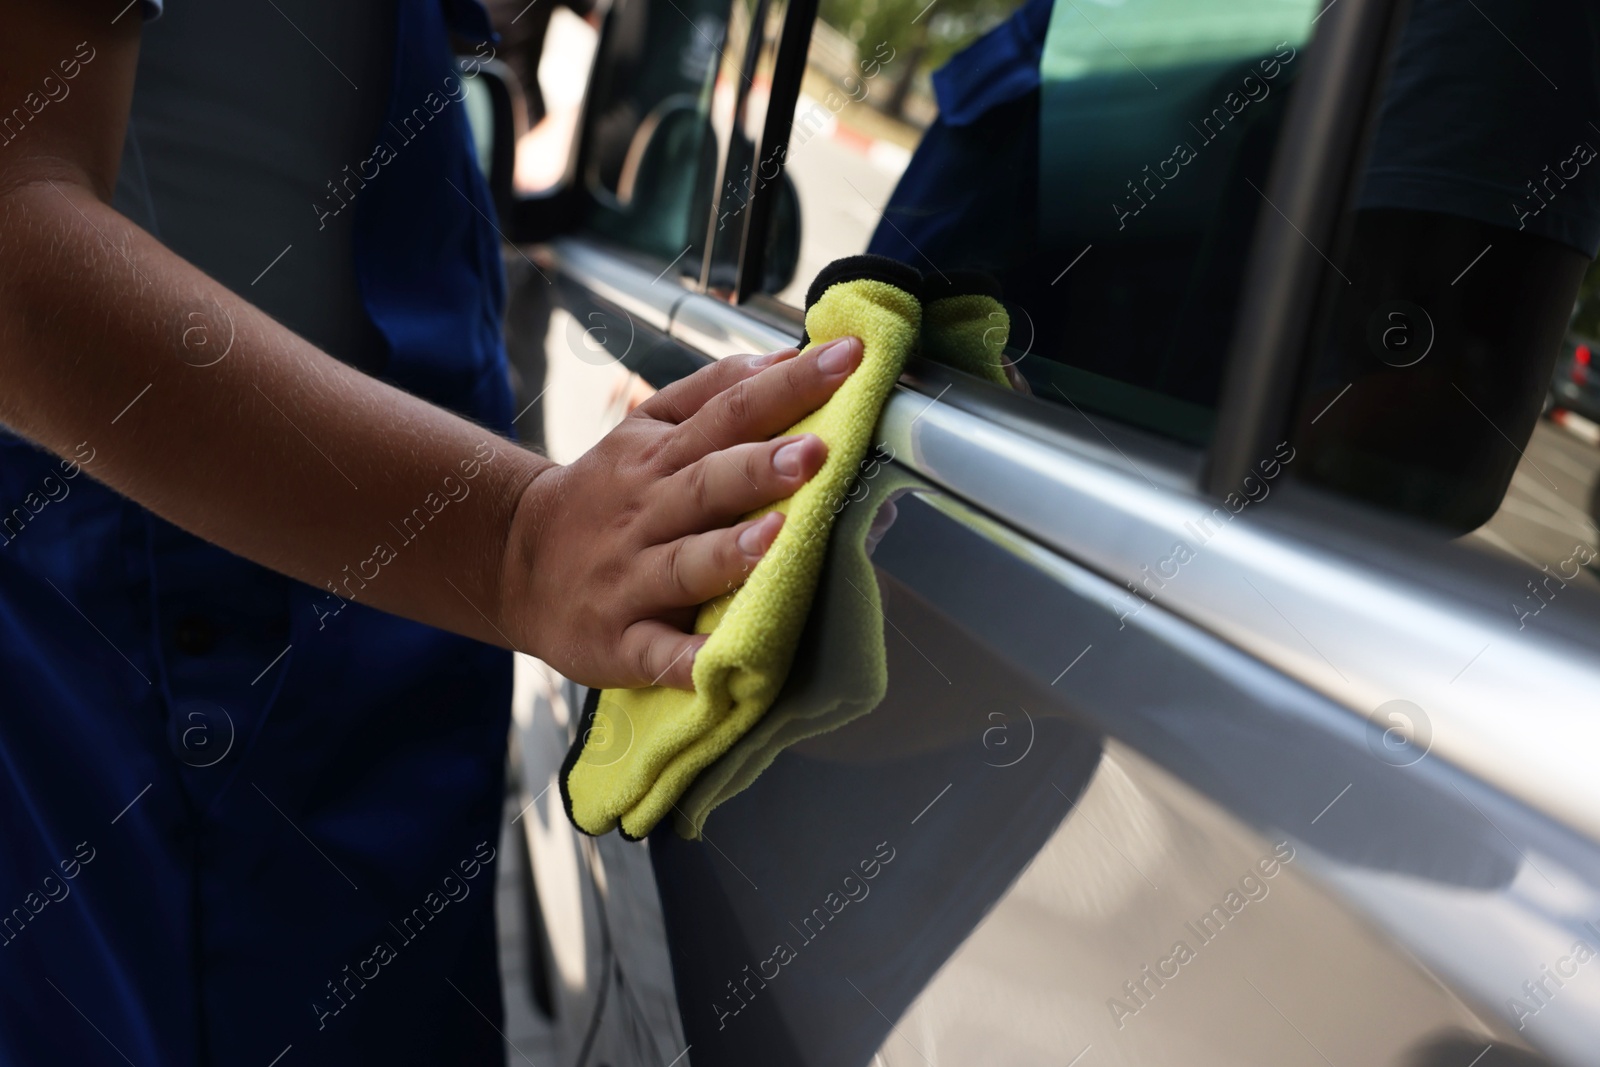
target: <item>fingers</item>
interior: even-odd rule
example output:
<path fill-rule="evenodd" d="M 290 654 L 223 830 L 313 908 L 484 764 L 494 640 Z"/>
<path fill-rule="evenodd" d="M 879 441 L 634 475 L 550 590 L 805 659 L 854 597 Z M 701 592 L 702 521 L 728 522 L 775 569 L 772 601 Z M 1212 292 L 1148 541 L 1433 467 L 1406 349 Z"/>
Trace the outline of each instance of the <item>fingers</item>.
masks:
<path fill-rule="evenodd" d="M 738 517 L 792 495 L 821 468 L 828 452 L 824 441 L 808 434 L 737 446 L 707 455 L 662 482 L 657 491 L 658 504 L 646 531 L 657 544 L 723 526 Z"/>
<path fill-rule="evenodd" d="M 1015 362 L 1008 362 L 1003 364 L 1003 370 L 1008 382 L 1013 390 L 1026 395 L 1033 395 L 1031 385 L 1023 375 Z"/>
<path fill-rule="evenodd" d="M 635 686 L 660 685 L 687 690 L 694 689 L 692 677 L 694 655 L 706 640 L 706 635 L 687 634 L 659 621 L 647 620 L 633 624 L 623 635 L 622 650 L 626 662 L 635 664 L 638 676 Z"/>
<path fill-rule="evenodd" d="M 606 583 L 620 595 L 580 622 L 600 637 L 604 650 L 593 665 L 600 685 L 693 687 L 693 657 L 706 638 L 682 632 L 695 608 L 741 585 L 777 538 L 784 518 L 776 513 L 728 528 L 719 528 L 736 517 L 791 495 L 826 462 L 826 445 L 809 433 L 776 441 L 770 439 L 823 405 L 863 358 L 861 341 L 851 338 L 798 356 L 792 349 L 759 357 L 733 357 L 704 369 L 644 401 L 617 434 L 562 471 L 578 471 L 599 491 L 576 498 L 580 521 L 560 527 L 575 531 L 555 550 L 542 540 L 541 552 L 569 562 L 568 568 L 535 568 L 560 575 L 576 571 L 572 579 L 552 580 L 552 586 Z M 552 636 L 552 644 L 574 639 L 571 632 Z"/>
<path fill-rule="evenodd" d="M 783 515 L 772 513 L 730 529 L 688 537 L 653 550 L 654 607 L 687 607 L 702 604 L 738 586 L 770 547 L 782 525 Z M 624 661 L 636 664 L 639 675 L 638 685 L 661 685 L 693 690 L 692 670 L 694 654 L 706 639 L 706 635 L 689 635 L 653 617 L 632 624 L 622 637 Z"/>
<path fill-rule="evenodd" d="M 780 433 L 823 405 L 855 368 L 863 357 L 860 339 L 844 338 L 775 364 L 751 377 L 739 381 L 711 398 L 681 426 L 663 459 L 671 466 L 683 468 L 710 453 L 746 442 L 762 440 Z"/>
<path fill-rule="evenodd" d="M 652 577 L 641 590 L 648 608 L 655 610 L 689 607 L 703 604 L 741 585 L 774 541 L 783 524 L 784 516 L 774 512 L 726 529 L 688 536 L 650 550 L 647 554 L 647 571 Z"/>
<path fill-rule="evenodd" d="M 635 411 L 637 415 L 673 424 L 681 423 L 696 413 L 709 400 L 732 386 L 796 355 L 798 350 L 792 348 L 764 354 L 729 357 L 718 361 L 668 386 L 638 405 Z"/>

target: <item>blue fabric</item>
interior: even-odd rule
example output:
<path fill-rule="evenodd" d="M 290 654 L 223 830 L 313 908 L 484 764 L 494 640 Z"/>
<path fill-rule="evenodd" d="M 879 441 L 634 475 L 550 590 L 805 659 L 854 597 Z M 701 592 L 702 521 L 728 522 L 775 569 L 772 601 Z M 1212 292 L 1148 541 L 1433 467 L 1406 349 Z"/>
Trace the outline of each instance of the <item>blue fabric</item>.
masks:
<path fill-rule="evenodd" d="M 1030 0 L 1003 23 L 959 52 L 931 76 L 940 113 L 925 133 L 889 201 L 867 250 L 928 269 L 934 265 L 979 268 L 995 274 L 1011 293 L 1019 283 L 1009 275 L 1019 265 L 1036 230 L 1039 139 L 1037 134 L 1039 66 L 1054 0 Z"/>
<path fill-rule="evenodd" d="M 17 437 L 0 435 L 0 1065 L 257 1064 L 501 1064 L 492 890 L 510 699 L 510 654 L 341 600 L 266 570 L 188 535 Z M 464 108 L 425 102 L 455 75 L 446 26 L 470 38 L 487 32 L 481 10 L 439 0 L 401 0 L 391 101 L 396 154 L 364 192 L 356 224 L 356 258 L 364 302 L 387 345 L 384 378 L 500 432 L 509 430 L 511 399 L 500 335 L 503 284 L 491 201 L 473 161 Z M 106 443 L 87 440 L 77 454 L 85 462 Z"/>
<path fill-rule="evenodd" d="M 1452 214 L 1531 233 L 1570 245 L 1592 258 L 1600 247 L 1600 87 L 1600 7 L 1591 0 L 1479 0 L 1476 11 L 1453 0 L 1415 0 L 1398 50 L 1360 200 L 1360 207 L 1405 209 Z"/>
<path fill-rule="evenodd" d="M 939 111 L 938 121 L 945 126 L 969 126 L 999 105 L 1017 100 L 1040 86 L 1040 61 L 1055 0 L 1030 0 L 1004 22 L 969 45 L 931 76 Z"/>

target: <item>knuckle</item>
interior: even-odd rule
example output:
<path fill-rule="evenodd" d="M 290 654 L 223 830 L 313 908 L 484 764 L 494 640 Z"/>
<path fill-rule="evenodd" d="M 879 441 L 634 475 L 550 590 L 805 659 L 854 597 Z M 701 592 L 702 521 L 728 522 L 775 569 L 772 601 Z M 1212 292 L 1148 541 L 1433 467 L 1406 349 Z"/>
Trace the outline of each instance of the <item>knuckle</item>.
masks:
<path fill-rule="evenodd" d="M 735 385 L 724 393 L 723 418 L 727 425 L 734 427 L 744 424 L 751 416 L 752 400 L 750 393 L 751 387 L 747 379 Z"/>
<path fill-rule="evenodd" d="M 765 490 L 774 486 L 781 478 L 773 463 L 773 458 L 780 445 L 773 443 L 767 443 L 749 448 L 743 458 L 742 466 L 746 481 Z"/>
<path fill-rule="evenodd" d="M 644 503 L 637 499 L 631 499 L 618 506 L 609 519 L 609 527 L 619 532 L 627 531 L 640 517 L 644 510 Z"/>
<path fill-rule="evenodd" d="M 679 596 L 687 595 L 689 591 L 686 579 L 686 560 L 685 555 L 687 539 L 680 539 L 667 547 L 664 563 L 664 579 L 667 590 L 672 594 Z"/>
<path fill-rule="evenodd" d="M 653 478 L 663 476 L 674 471 L 674 452 L 672 448 L 673 435 L 663 434 L 652 439 L 640 452 L 640 461 L 646 475 Z"/>
<path fill-rule="evenodd" d="M 719 580 L 737 574 L 745 554 L 737 547 L 737 538 L 744 526 L 740 526 L 719 535 L 713 552 L 713 559 Z"/>
<path fill-rule="evenodd" d="M 817 358 L 791 360 L 781 368 L 784 387 L 790 390 L 804 390 L 815 389 L 821 381 L 823 376 L 817 365 Z"/>
<path fill-rule="evenodd" d="M 630 572 L 626 562 L 618 560 L 611 560 L 597 566 L 593 572 L 599 588 L 614 589 L 620 588 L 630 577 Z"/>
<path fill-rule="evenodd" d="M 654 649 L 654 642 L 637 638 L 634 643 L 633 660 L 637 678 L 653 678 L 652 662 Z"/>
<path fill-rule="evenodd" d="M 704 514 L 709 508 L 711 491 L 707 464 L 701 461 L 688 468 L 686 489 L 691 506 L 698 513 Z"/>

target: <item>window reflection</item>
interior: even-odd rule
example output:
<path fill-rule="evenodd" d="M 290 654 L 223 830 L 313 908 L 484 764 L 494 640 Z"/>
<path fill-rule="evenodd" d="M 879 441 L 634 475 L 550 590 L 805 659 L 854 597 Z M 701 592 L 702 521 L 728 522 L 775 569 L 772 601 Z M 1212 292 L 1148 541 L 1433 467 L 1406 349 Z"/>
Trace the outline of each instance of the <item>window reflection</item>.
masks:
<path fill-rule="evenodd" d="M 833 258 L 865 250 L 901 259 L 942 284 L 954 272 L 980 272 L 994 280 L 1013 328 L 1002 376 L 964 365 L 976 378 L 1098 412 L 1195 444 L 1208 440 L 1243 267 L 1290 85 L 1295 81 L 1316 5 L 1298 0 L 1128 0 L 1122 4 L 1037 0 L 1023 4 L 927 5 L 921 38 L 886 28 L 878 0 L 838 0 L 824 5 L 811 45 L 804 89 L 795 115 L 786 166 L 800 194 L 801 280 Z M 777 294 L 798 304 L 801 281 Z"/>
<path fill-rule="evenodd" d="M 1347 225 L 1345 248 L 1331 250 L 1330 321 L 1301 393 L 1296 442 L 1304 457 L 1295 467 L 1296 476 L 1465 536 L 1467 543 L 1520 559 L 1545 574 L 1511 602 L 1523 627 L 1574 585 L 1594 588 L 1594 488 L 1600 461 L 1600 395 L 1590 369 L 1600 312 L 1591 260 L 1600 244 L 1600 85 L 1593 62 L 1600 53 L 1600 11 L 1576 1 L 1530 6 L 1499 0 L 1470 5 L 1417 0 L 1401 38 L 1380 109 L 1371 152 Z"/>

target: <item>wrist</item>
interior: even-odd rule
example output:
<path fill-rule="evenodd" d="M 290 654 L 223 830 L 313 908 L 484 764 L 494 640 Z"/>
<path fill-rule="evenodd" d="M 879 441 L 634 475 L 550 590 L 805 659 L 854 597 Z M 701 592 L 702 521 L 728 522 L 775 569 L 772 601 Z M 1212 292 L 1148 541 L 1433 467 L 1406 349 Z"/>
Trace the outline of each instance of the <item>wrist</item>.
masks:
<path fill-rule="evenodd" d="M 551 522 L 558 513 L 562 466 L 534 452 L 518 449 L 520 460 L 511 491 L 511 503 L 499 546 L 494 616 L 497 627 L 515 650 L 544 659 L 545 640 L 537 625 L 539 613 L 529 608 L 535 602 L 538 562 L 542 557 L 541 546 Z"/>

